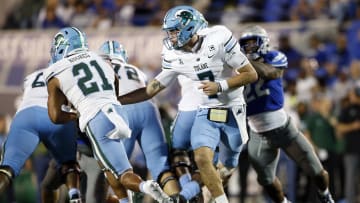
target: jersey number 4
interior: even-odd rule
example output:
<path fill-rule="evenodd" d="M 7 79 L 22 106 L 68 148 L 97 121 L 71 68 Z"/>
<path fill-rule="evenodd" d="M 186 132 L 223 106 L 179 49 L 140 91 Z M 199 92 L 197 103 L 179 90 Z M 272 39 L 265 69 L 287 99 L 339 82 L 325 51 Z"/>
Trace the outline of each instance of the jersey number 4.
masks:
<path fill-rule="evenodd" d="M 77 83 L 82 92 L 85 96 L 95 92 L 101 91 L 100 90 L 99 86 L 101 86 L 102 90 L 113 90 L 113 86 L 109 83 L 103 71 L 96 61 L 95 60 L 91 61 L 90 60 L 90 65 L 94 67 L 99 75 L 102 81 L 102 84 L 98 85 L 97 81 L 91 81 L 93 78 L 93 74 L 90 69 L 87 63 L 80 63 L 74 66 L 72 71 L 74 76 L 78 76 L 80 74 L 80 70 L 84 72 L 85 76 L 80 78 Z"/>

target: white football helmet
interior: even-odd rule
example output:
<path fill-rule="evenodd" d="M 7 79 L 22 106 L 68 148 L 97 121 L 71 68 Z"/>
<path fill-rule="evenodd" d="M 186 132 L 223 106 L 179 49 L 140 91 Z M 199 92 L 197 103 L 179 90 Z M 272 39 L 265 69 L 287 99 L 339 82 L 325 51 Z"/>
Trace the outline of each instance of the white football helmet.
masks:
<path fill-rule="evenodd" d="M 243 31 L 239 40 L 240 45 L 241 49 L 245 54 L 250 55 L 259 55 L 253 57 L 256 58 L 260 57 L 260 55 L 266 54 L 269 50 L 270 46 L 269 45 L 269 38 L 268 34 L 265 29 L 261 27 L 256 25 L 257 26 L 251 26 L 247 28 Z M 249 41 L 251 40 L 255 40 L 255 45 L 252 45 Z"/>

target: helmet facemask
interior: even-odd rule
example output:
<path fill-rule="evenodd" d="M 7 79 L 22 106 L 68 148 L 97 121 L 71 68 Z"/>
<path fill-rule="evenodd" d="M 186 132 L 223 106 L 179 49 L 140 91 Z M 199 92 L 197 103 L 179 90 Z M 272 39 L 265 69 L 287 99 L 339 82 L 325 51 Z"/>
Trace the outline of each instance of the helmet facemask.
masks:
<path fill-rule="evenodd" d="M 64 37 L 62 33 L 60 32 L 56 34 L 53 40 L 53 41 L 50 53 L 51 55 L 52 61 L 55 62 L 62 59 L 67 51 L 67 49 L 69 45 L 67 41 Z"/>

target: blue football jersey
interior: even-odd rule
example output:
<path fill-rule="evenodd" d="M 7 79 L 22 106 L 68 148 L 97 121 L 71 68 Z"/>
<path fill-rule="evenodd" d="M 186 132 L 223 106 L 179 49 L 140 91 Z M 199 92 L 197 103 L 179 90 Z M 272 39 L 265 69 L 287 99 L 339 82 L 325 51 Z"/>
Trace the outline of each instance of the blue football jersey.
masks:
<path fill-rule="evenodd" d="M 247 114 L 248 116 L 270 111 L 274 111 L 283 107 L 284 101 L 283 89 L 282 78 L 279 78 L 271 80 L 265 80 L 261 78 L 259 80 L 253 83 L 246 86 L 244 94 L 245 94 L 247 105 Z M 287 68 L 288 63 L 287 62 L 287 57 L 281 52 L 273 50 L 262 56 L 265 61 L 263 62 L 271 65 L 276 68 L 284 69 Z"/>

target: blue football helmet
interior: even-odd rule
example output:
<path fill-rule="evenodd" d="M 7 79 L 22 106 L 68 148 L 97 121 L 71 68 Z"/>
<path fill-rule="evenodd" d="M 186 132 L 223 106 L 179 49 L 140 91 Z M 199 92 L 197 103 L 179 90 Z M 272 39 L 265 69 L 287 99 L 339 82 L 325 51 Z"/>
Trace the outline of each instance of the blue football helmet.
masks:
<path fill-rule="evenodd" d="M 183 5 L 184 6 L 177 6 L 169 10 L 166 14 L 164 18 L 163 25 L 163 30 L 167 32 L 167 36 L 164 40 L 164 43 L 167 48 L 172 49 L 170 48 L 178 49 L 182 47 L 200 30 L 208 26 L 208 24 L 203 15 L 199 11 L 192 7 Z M 177 31 L 177 36 L 176 34 L 177 42 L 171 42 L 171 37 L 170 32 L 175 32 L 173 31 Z"/>
<path fill-rule="evenodd" d="M 80 51 L 84 51 L 88 50 L 88 46 L 87 41 L 85 34 L 78 29 L 74 27 L 66 27 L 64 28 L 63 28 L 54 36 L 51 49 L 51 59 L 53 63 L 55 63 L 60 60 L 72 54 Z"/>
<path fill-rule="evenodd" d="M 113 60 L 114 59 L 120 60 L 122 62 L 127 63 L 128 61 L 128 57 L 127 52 L 123 46 L 123 45 L 116 41 L 112 40 L 108 40 L 101 45 L 99 49 L 99 54 L 103 57 L 107 59 Z"/>
<path fill-rule="evenodd" d="M 252 59 L 256 59 L 265 54 L 269 51 L 270 46 L 269 45 L 269 39 L 268 34 L 265 29 L 259 26 L 250 26 L 243 31 L 239 40 L 239 42 L 242 52 L 250 56 L 251 56 Z M 253 44 L 249 43 L 250 40 L 252 40 L 256 43 Z"/>

